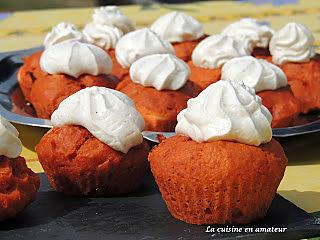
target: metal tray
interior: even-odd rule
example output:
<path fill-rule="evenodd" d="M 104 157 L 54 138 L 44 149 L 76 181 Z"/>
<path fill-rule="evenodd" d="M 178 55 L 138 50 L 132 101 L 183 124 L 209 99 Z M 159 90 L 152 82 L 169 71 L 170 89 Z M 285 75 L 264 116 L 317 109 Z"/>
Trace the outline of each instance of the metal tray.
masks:
<path fill-rule="evenodd" d="M 33 117 L 32 114 L 28 114 L 27 112 L 32 110 L 31 106 L 24 100 L 20 90 L 16 76 L 17 71 L 23 63 L 22 58 L 42 49 L 41 47 L 34 48 L 25 50 L 2 53 L 0 53 L 0 114 L 12 122 L 32 126 L 48 128 L 52 127 L 50 120 Z M 320 131 L 320 113 L 313 113 L 315 114 L 306 115 L 305 118 L 309 123 L 303 125 L 284 128 L 277 128 L 273 129 L 273 137 L 287 137 L 312 133 Z M 157 134 L 161 134 L 168 137 L 176 134 L 172 132 L 155 132 L 145 131 L 143 134 L 146 139 L 153 142 L 158 142 Z M 18 99 L 20 106 L 17 106 L 16 102 L 13 101 L 13 96 Z"/>
<path fill-rule="evenodd" d="M 129 240 L 133 239 L 148 240 L 168 240 L 231 239 L 299 239 L 320 236 L 320 220 L 312 216 L 278 195 L 274 199 L 266 217 L 258 222 L 244 227 L 260 228 L 265 227 L 282 227 L 288 229 L 283 233 L 241 233 L 215 234 L 206 232 L 208 225 L 197 226 L 184 223 L 173 218 L 169 213 L 150 172 L 146 177 L 140 189 L 135 192 L 124 197 L 100 198 L 84 198 L 68 197 L 56 192 L 51 188 L 45 175 L 40 173 L 41 185 L 36 201 L 30 205 L 27 209 L 14 219 L 1 222 L 0 229 L 0 240 L 6 240 L 31 239 L 35 240 L 50 239 L 64 240 L 71 239 L 84 240 L 88 239 L 103 240 L 107 239 L 114 240 Z M 210 226 L 215 228 L 227 226 Z"/>

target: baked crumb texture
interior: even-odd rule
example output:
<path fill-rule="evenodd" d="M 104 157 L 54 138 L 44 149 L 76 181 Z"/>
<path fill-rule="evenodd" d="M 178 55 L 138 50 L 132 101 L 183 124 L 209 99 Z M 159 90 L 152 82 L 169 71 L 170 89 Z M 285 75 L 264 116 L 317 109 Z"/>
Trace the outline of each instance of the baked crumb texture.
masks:
<path fill-rule="evenodd" d="M 141 144 L 130 149 L 127 154 L 122 153 L 113 149 L 96 138 L 85 128 L 78 126 L 65 126 L 60 128 L 54 128 L 45 135 L 36 147 L 36 151 L 40 162 L 52 186 L 56 191 L 71 195 L 79 196 L 83 195 L 100 196 L 116 196 L 126 194 L 135 190 L 141 183 L 148 166 L 147 155 L 148 157 L 149 147 L 146 141 Z"/>
<path fill-rule="evenodd" d="M 287 163 L 287 159 L 280 144 L 273 139 L 268 143 L 257 147 L 244 144 L 226 141 L 216 141 L 208 143 L 198 143 L 185 136 L 178 135 L 163 141 L 149 153 L 150 167 L 164 199 L 171 214 L 176 218 L 185 222 L 193 224 L 245 224 L 264 217 L 275 195 L 278 186 L 284 174 Z"/>

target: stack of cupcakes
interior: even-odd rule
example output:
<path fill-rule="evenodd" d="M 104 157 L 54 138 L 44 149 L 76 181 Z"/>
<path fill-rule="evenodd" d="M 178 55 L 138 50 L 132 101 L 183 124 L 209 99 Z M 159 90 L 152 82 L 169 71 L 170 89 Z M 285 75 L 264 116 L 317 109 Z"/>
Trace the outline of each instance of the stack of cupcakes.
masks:
<path fill-rule="evenodd" d="M 41 140 L 36 148 L 39 159 L 51 184 L 56 191 L 69 195 L 110 196 L 126 195 L 138 188 L 149 165 L 170 212 L 176 218 L 192 224 L 245 224 L 265 216 L 285 171 L 287 159 L 280 144 L 272 138 L 272 128 L 293 126 L 299 123 L 301 114 L 320 109 L 320 66 L 314 50 L 312 33 L 304 26 L 296 23 L 290 23 L 277 32 L 253 19 L 243 19 L 228 26 L 219 34 L 207 36 L 197 20 L 183 13 L 172 12 L 161 17 L 148 28 L 136 29 L 134 23 L 115 6 L 96 8 L 91 20 L 81 32 L 72 24 L 62 23 L 53 28 L 44 41 L 45 50 L 28 57 L 18 73 L 19 82 L 26 99 L 32 103 L 39 117 L 50 118 L 54 127 Z M 149 147 L 142 135 L 143 130 L 156 131 L 175 131 L 177 135 L 163 141 L 149 153 Z"/>

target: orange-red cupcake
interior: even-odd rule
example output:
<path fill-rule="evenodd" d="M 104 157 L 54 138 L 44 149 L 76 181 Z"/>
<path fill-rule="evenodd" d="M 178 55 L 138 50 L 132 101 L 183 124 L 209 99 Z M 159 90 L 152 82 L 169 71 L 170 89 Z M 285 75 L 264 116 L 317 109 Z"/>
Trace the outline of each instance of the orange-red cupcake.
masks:
<path fill-rule="evenodd" d="M 192 56 L 192 61 L 188 62 L 191 72 L 190 77 L 190 81 L 194 82 L 197 86 L 203 90 L 211 84 L 216 82 L 221 79 L 221 68 L 225 62 L 231 59 L 236 57 L 247 56 L 251 54 L 252 48 L 251 43 L 238 40 L 231 37 L 226 36 L 222 35 L 214 35 L 207 38 L 200 42 L 194 50 Z"/>
<path fill-rule="evenodd" d="M 81 90 L 64 100 L 53 114 L 51 120 L 54 127 L 44 136 L 36 147 L 37 154 L 47 176 L 53 188 L 57 191 L 69 195 L 116 196 L 126 194 L 135 190 L 141 183 L 148 166 L 147 157 L 149 149 L 148 144 L 143 139 L 141 133 L 145 124 L 142 118 L 135 108 L 133 102 L 125 95 L 117 91 L 101 87 L 93 87 Z"/>
<path fill-rule="evenodd" d="M 300 102 L 293 94 L 288 84 L 287 79 L 283 71 L 278 67 L 265 60 L 256 58 L 249 56 L 244 57 L 235 58 L 228 61 L 222 68 L 222 79 L 226 80 L 241 81 L 248 86 L 253 88 L 262 99 L 263 106 L 266 106 L 273 116 L 272 125 L 273 128 L 286 127 L 293 126 L 299 118 L 299 115 L 302 111 Z"/>
<path fill-rule="evenodd" d="M 19 83 L 20 87 L 25 98 L 30 101 L 29 97 L 32 87 L 33 83 L 38 79 L 43 78 L 46 73 L 41 70 L 40 65 L 40 59 L 43 52 L 42 50 L 36 52 L 29 56 L 24 58 L 24 62 L 23 66 L 19 70 L 17 76 Z M 46 49 L 56 44 L 63 42 L 71 41 L 75 41 L 86 42 L 85 36 L 77 29 L 75 25 L 65 22 L 61 22 L 52 28 L 50 32 L 48 32 L 44 40 L 43 44 Z"/>
<path fill-rule="evenodd" d="M 277 188 L 284 174 L 287 160 L 281 145 L 272 138 L 271 124 L 271 116 L 267 109 L 263 106 L 253 91 L 244 85 L 234 82 L 222 80 L 211 85 L 196 98 L 189 100 L 188 107 L 179 114 L 176 130 L 177 136 L 164 140 L 149 153 L 150 167 L 168 208 L 173 217 L 191 224 L 246 224 L 264 217 L 276 193 Z"/>
<path fill-rule="evenodd" d="M 293 23 L 289 23 L 277 32 L 276 32 L 270 42 L 270 51 L 272 56 L 272 60 L 275 64 L 279 65 L 286 75 L 290 86 L 294 95 L 302 104 L 302 110 L 305 114 L 311 111 L 320 109 L 320 58 L 315 53 L 314 42 L 314 38 L 310 30 L 305 26 L 301 24 L 292 22 Z"/>
<path fill-rule="evenodd" d="M 39 176 L 27 167 L 25 159 L 19 156 L 22 148 L 21 143 L 18 137 L 18 131 L 6 120 L 0 116 L 0 220 L 4 220 L 8 218 L 12 218 L 25 209 L 29 204 L 35 200 L 40 184 Z"/>
<path fill-rule="evenodd" d="M 50 46 L 41 55 L 37 53 L 29 57 L 26 62 L 21 68 L 18 74 L 18 79 L 22 90 L 27 100 L 31 102 L 39 118 L 49 118 L 53 112 L 58 106 L 61 101 L 70 95 L 86 87 L 97 86 L 101 86 L 111 88 L 115 88 L 119 81 L 117 78 L 109 74 L 111 72 L 112 64 L 109 56 L 102 50 L 94 45 L 73 41 L 69 41 Z M 40 60 L 40 63 L 34 64 Z"/>
<path fill-rule="evenodd" d="M 192 53 L 197 44 L 206 37 L 203 31 L 203 27 L 196 19 L 181 12 L 174 11 L 162 16 L 158 19 L 151 25 L 150 29 L 160 36 L 161 39 L 168 41 L 172 44 L 175 50 L 175 53 L 179 59 L 180 58 L 185 61 L 190 61 Z"/>
<path fill-rule="evenodd" d="M 123 92 L 133 100 L 137 109 L 141 114 L 145 121 L 145 129 L 151 131 L 173 131 L 177 122 L 177 114 L 186 107 L 187 101 L 192 95 L 196 95 L 197 93 L 191 84 L 187 84 L 190 71 L 186 63 L 180 59 L 171 54 L 154 54 L 142 58 L 133 63 L 130 69 L 130 80 L 128 79 L 123 81 L 117 86 L 117 90 Z"/>

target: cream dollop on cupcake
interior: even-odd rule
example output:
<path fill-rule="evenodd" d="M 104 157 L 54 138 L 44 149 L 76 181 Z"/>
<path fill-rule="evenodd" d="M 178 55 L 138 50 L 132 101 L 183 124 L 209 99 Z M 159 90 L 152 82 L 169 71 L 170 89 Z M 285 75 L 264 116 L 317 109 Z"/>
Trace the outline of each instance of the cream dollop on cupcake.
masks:
<path fill-rule="evenodd" d="M 256 146 L 271 141 L 272 137 L 272 131 L 271 126 L 272 116 L 266 107 L 262 105 L 260 97 L 256 95 L 254 90 L 240 82 L 220 80 L 207 88 L 203 91 L 195 98 L 188 100 L 187 108 L 180 112 L 177 117 L 178 123 L 175 130 L 179 134 L 185 135 L 198 142 L 209 142 L 219 140 L 224 140 L 233 141 Z"/>
<path fill-rule="evenodd" d="M 192 61 L 195 66 L 204 68 L 213 69 L 221 67 L 225 63 L 232 58 L 250 55 L 253 49 L 251 45 L 246 45 L 241 41 L 228 36 L 220 35 L 213 35 L 201 41 L 194 50 L 192 56 Z"/>
<path fill-rule="evenodd" d="M 94 136 L 102 142 L 114 149 L 121 152 L 126 153 L 133 147 L 141 144 L 143 140 L 142 133 L 144 126 L 144 121 L 141 115 L 136 109 L 132 100 L 123 93 L 111 89 L 100 87 L 92 87 L 83 89 L 63 100 L 56 111 L 52 114 L 51 119 L 53 126 L 57 127 L 61 127 L 65 125 L 79 125 L 85 128 Z"/>
<path fill-rule="evenodd" d="M 92 14 L 93 22 L 104 25 L 107 25 L 113 27 L 119 28 L 123 33 L 127 33 L 134 30 L 135 28 L 134 24 L 128 17 L 123 14 L 119 7 L 115 6 L 102 6 L 104 7 L 95 8 L 93 16 Z"/>
<path fill-rule="evenodd" d="M 50 74 L 66 74 L 76 78 L 83 74 L 88 74 L 96 76 L 102 74 L 109 74 L 112 69 L 112 63 L 111 59 L 107 53 L 100 48 L 91 44 L 77 42 L 71 41 L 73 42 L 64 42 L 53 46 L 45 50 L 42 55 L 40 59 L 40 64 L 42 71 L 46 72 Z"/>
<path fill-rule="evenodd" d="M 163 16 L 158 19 L 151 25 L 150 29 L 156 33 L 164 40 L 171 42 L 179 42 L 190 41 L 195 40 L 201 38 L 204 34 L 202 25 L 198 21 L 192 17 L 185 14 L 181 12 L 174 11 L 167 14 Z"/>
<path fill-rule="evenodd" d="M 22 144 L 19 138 L 18 139 L 19 133 L 15 127 L 8 121 L 0 115 L 0 156 L 5 156 L 9 158 L 16 158 L 21 154 L 22 148 Z"/>
<path fill-rule="evenodd" d="M 169 53 L 173 54 L 174 50 L 171 44 L 167 41 L 161 40 L 159 36 L 148 28 L 144 28 L 129 33 L 123 36 L 118 42 L 115 49 L 116 57 L 121 66 L 125 68 L 130 68 L 131 64 L 140 58 L 148 55 L 160 53 L 161 54 Z"/>
<path fill-rule="evenodd" d="M 270 42 L 270 47 L 269 47 L 273 62 L 279 65 L 288 62 L 308 62 L 311 58 L 315 56 L 314 38 L 312 32 L 305 26 L 301 24 L 292 22 L 293 23 L 289 23 L 281 29 L 275 33 Z"/>
<path fill-rule="evenodd" d="M 118 28 L 93 22 L 87 24 L 83 30 L 83 33 L 88 41 L 89 42 L 105 50 L 114 49 L 116 45 L 119 40 L 123 35 L 123 32 Z"/>
<path fill-rule="evenodd" d="M 53 27 L 51 31 L 47 34 L 44 40 L 44 44 L 45 48 L 47 48 L 53 45 L 63 42 L 68 41 L 72 41 L 87 42 L 85 36 L 78 30 L 74 24 L 67 23 L 63 22 L 62 22 L 57 25 Z"/>
<path fill-rule="evenodd" d="M 222 73 L 221 78 L 225 80 L 233 81 L 237 81 L 241 80 L 244 84 L 250 87 L 255 89 L 256 93 L 265 90 L 275 90 L 279 88 L 287 86 L 288 82 L 285 74 L 280 68 L 273 64 L 263 59 L 257 59 L 251 56 L 246 56 L 244 57 L 234 58 L 225 63 L 222 69 Z"/>
<path fill-rule="evenodd" d="M 269 44 L 270 40 L 274 33 L 274 32 L 271 28 L 266 25 L 263 25 L 256 20 L 256 19 L 249 18 L 245 18 L 233 23 L 232 23 L 225 28 L 223 30 L 221 34 L 236 38 L 236 39 L 243 40 L 248 39 L 253 42 L 254 47 L 256 47 L 267 48 Z"/>
<path fill-rule="evenodd" d="M 133 82 L 138 83 L 144 86 L 149 87 L 153 87 L 159 90 L 177 90 L 185 84 L 188 79 L 190 74 L 190 70 L 187 64 L 182 60 L 171 54 L 156 54 L 143 57 L 133 63 L 130 69 L 130 76 Z"/>

